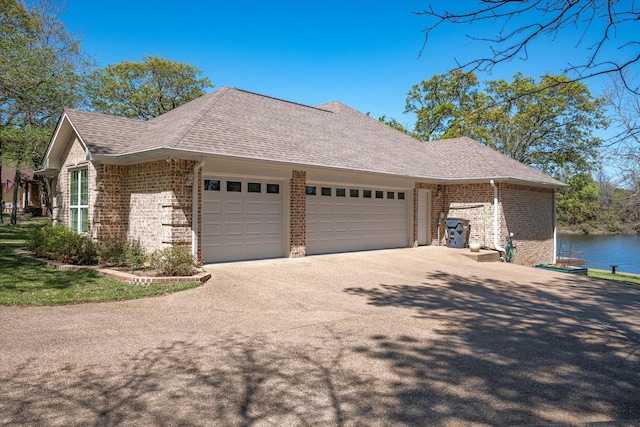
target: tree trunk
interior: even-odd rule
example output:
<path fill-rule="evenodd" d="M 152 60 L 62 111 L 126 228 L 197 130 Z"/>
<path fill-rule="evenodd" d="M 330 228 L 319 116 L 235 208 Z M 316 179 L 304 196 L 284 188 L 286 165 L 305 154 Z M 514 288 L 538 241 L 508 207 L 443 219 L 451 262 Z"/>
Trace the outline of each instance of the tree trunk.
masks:
<path fill-rule="evenodd" d="M 43 210 L 43 214 L 48 217 L 52 219 L 52 204 L 50 186 L 51 188 L 51 178 L 46 178 L 38 175 L 38 180 L 42 197 L 42 202 L 44 203 Z"/>
<path fill-rule="evenodd" d="M 14 181 L 13 204 L 12 208 L 10 224 L 13 225 L 17 225 L 17 212 L 18 208 L 17 204 L 18 200 L 18 192 L 20 184 L 20 171 L 18 167 L 16 167 L 16 171 Z"/>

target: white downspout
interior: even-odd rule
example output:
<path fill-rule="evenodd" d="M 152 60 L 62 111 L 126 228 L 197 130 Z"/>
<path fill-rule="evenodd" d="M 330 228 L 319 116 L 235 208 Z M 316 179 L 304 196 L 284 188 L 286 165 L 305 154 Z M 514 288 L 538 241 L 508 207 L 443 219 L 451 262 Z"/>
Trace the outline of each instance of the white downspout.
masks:
<path fill-rule="evenodd" d="M 498 193 L 498 189 L 494 181 L 495 180 L 490 180 L 490 184 L 494 190 L 494 248 L 501 252 L 505 252 L 505 249 L 499 245 L 498 228 L 499 216 Z"/>
<path fill-rule="evenodd" d="M 194 259 L 197 259 L 198 243 L 198 236 L 197 232 L 198 228 L 198 210 L 199 204 L 198 191 L 200 187 L 200 183 L 198 178 L 198 174 L 199 170 L 203 167 L 206 162 L 205 158 L 201 157 L 200 163 L 196 164 L 193 169 L 192 196 L 192 255 Z"/>

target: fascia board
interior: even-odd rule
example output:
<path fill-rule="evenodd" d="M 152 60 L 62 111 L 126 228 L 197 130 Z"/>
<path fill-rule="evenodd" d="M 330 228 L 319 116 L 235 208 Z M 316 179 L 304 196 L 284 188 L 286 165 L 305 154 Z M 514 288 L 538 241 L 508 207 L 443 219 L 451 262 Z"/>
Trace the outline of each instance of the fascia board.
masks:
<path fill-rule="evenodd" d="M 63 133 L 67 125 L 69 126 L 80 142 L 85 151 L 87 160 L 91 160 L 92 155 L 82 137 L 65 111 L 63 113 L 55 130 L 48 147 L 46 153 L 40 166 L 40 170 L 43 171 L 49 170 L 49 160 L 54 148 L 61 144 L 67 143 L 69 135 Z"/>
<path fill-rule="evenodd" d="M 176 149 L 164 147 L 160 147 L 116 155 L 94 154 L 93 160 L 111 164 L 120 164 L 124 165 L 170 159 L 200 160 L 202 156 L 213 159 L 222 160 L 226 159 L 255 162 L 262 164 L 277 165 L 290 168 L 307 169 L 311 168 L 324 171 L 337 171 L 345 173 L 363 173 L 383 177 L 391 177 L 409 179 L 428 183 L 449 185 L 479 183 L 487 183 L 491 180 L 498 182 L 506 182 L 533 186 L 551 188 L 564 187 L 568 185 L 541 181 L 532 181 L 506 176 L 487 177 L 464 179 L 451 179 L 434 176 L 403 175 L 384 172 L 357 169 L 341 168 L 315 164 L 278 161 L 266 159 L 259 159 L 246 156 L 232 156 L 215 154 L 194 150 Z"/>

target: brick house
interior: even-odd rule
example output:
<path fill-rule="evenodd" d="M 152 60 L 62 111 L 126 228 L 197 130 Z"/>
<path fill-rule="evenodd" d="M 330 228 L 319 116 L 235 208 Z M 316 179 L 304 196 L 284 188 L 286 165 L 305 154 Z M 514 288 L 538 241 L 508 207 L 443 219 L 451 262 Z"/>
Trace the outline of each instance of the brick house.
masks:
<path fill-rule="evenodd" d="M 449 216 L 470 219 L 469 241 L 500 250 L 509 231 L 518 245 L 517 262 L 530 265 L 555 260 L 555 191 L 564 184 L 466 137 L 425 143 L 420 142 L 336 101 L 312 107 L 228 87 L 224 87 L 147 122 L 73 110 L 64 110 L 39 172 L 51 180 L 54 220 L 99 240 L 126 239 L 139 241 L 149 250 L 175 245 L 188 245 L 208 263 L 375 249 L 446 244 L 442 219 Z"/>
<path fill-rule="evenodd" d="M 34 171 L 29 169 L 20 169 L 20 181 L 17 188 L 18 190 L 17 199 L 18 211 L 22 212 L 26 206 L 41 207 L 42 205 L 39 182 L 34 178 Z M 6 166 L 2 166 L 0 181 L 1 185 L 0 189 L 1 195 L 1 199 L 4 203 L 4 212 L 7 213 L 11 212 L 13 204 L 13 195 L 15 187 L 16 175 L 16 171 L 14 167 Z"/>

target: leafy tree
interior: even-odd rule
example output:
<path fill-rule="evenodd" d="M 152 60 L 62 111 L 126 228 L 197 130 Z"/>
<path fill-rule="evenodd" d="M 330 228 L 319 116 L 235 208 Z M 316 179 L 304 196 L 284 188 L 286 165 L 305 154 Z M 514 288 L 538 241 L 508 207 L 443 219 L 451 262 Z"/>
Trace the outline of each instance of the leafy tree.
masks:
<path fill-rule="evenodd" d="M 542 40 L 566 39 L 574 41 L 578 51 L 584 53 L 583 60 L 563 66 L 559 73 L 574 76 L 567 81 L 578 81 L 605 74 L 617 75 L 622 79 L 627 90 L 639 94 L 639 88 L 628 83 L 625 76 L 634 74 L 640 60 L 637 37 L 640 12 L 640 5 L 635 2 L 612 0 L 599 1 L 593 0 L 568 1 L 558 0 L 479 0 L 459 2 L 435 2 L 426 9 L 415 14 L 425 17 L 429 24 L 424 30 L 425 36 L 423 51 L 428 46 L 429 36 L 438 31 L 450 31 L 451 25 L 464 27 L 474 44 L 474 49 L 466 50 L 474 53 L 475 58 L 458 62 L 459 69 L 470 71 L 491 71 L 496 65 L 516 59 L 528 60 L 530 46 Z M 493 34 L 487 35 L 487 28 L 495 29 Z M 480 35 L 473 35 L 475 29 Z M 548 61 L 547 57 L 538 59 Z"/>
<path fill-rule="evenodd" d="M 416 113 L 415 136 L 423 141 L 462 136 L 469 136 L 521 162 L 532 166 L 552 175 L 558 175 L 564 168 L 579 172 L 589 171 L 594 165 L 602 141 L 593 135 L 593 130 L 607 126 L 602 100 L 593 98 L 584 84 L 577 82 L 569 82 L 565 76 L 543 76 L 538 82 L 519 73 L 515 75 L 512 82 L 501 80 L 488 80 L 481 88 L 474 73 L 464 73 L 457 70 L 446 74 L 436 74 L 430 79 L 413 86 L 408 94 L 405 112 Z M 559 81 L 565 84 L 555 85 L 548 83 Z"/>
<path fill-rule="evenodd" d="M 478 87 L 479 83 L 475 73 L 464 73 L 458 69 L 446 74 L 436 74 L 429 79 L 413 86 L 409 92 L 406 101 L 405 113 L 410 112 L 416 114 L 416 122 L 413 132 L 416 137 L 423 141 L 461 136 L 469 129 L 468 123 L 471 116 L 475 116 L 475 111 L 484 103 Z"/>
<path fill-rule="evenodd" d="M 407 128 L 395 118 L 388 118 L 384 115 L 378 118 L 378 122 L 384 123 L 397 130 L 406 134 L 410 134 Z"/>
<path fill-rule="evenodd" d="M 94 111 L 112 115 L 149 120 L 203 95 L 205 89 L 213 86 L 209 78 L 197 76 L 202 72 L 198 68 L 185 63 L 178 62 L 156 56 L 144 56 L 142 62 L 126 61 L 95 70 L 89 77 L 86 87 L 86 91 L 90 106 Z"/>
<path fill-rule="evenodd" d="M 33 168 L 39 164 L 58 117 L 64 107 L 77 105 L 81 98 L 78 88 L 81 73 L 89 64 L 79 49 L 79 41 L 68 33 L 63 25 L 57 18 L 60 12 L 56 5 L 45 0 L 37 1 L 30 8 L 18 0 L 0 0 L 0 86 L 0 164 L 13 164 L 18 171 L 23 167 Z M 12 221 L 16 221 L 14 209 Z"/>
<path fill-rule="evenodd" d="M 568 187 L 558 192 L 556 199 L 557 213 L 558 223 L 568 225 L 580 224 L 597 219 L 599 211 L 599 188 L 597 184 L 589 174 L 576 174 L 566 180 Z"/>

